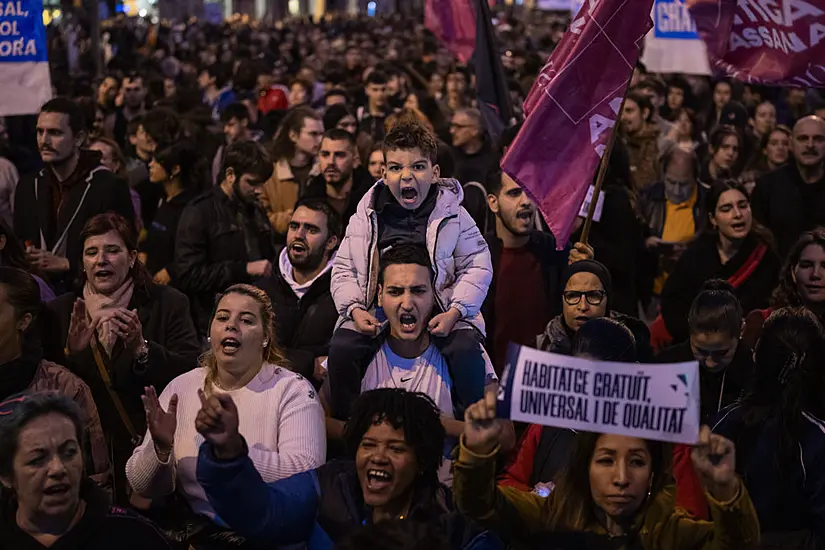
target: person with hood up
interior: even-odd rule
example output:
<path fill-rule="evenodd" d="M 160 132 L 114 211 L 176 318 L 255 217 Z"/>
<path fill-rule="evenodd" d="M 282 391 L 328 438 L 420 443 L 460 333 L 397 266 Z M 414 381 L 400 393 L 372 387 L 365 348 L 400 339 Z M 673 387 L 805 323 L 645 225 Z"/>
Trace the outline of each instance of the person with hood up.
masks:
<path fill-rule="evenodd" d="M 620 322 L 632 332 L 636 342 L 636 359 L 640 362 L 647 362 L 653 357 L 650 345 L 650 334 L 645 324 L 638 319 L 610 310 L 609 304 L 612 291 L 612 278 L 607 268 L 598 261 L 588 259 L 575 262 L 569 266 L 561 278 L 562 297 L 562 313 L 550 321 L 542 334 L 537 337 L 537 349 L 558 354 L 569 355 L 573 353 L 574 338 L 580 327 L 593 318 L 608 317 Z"/>
<path fill-rule="evenodd" d="M 303 375 L 318 387 L 326 376 L 326 370 L 323 365 L 329 354 L 329 345 L 338 317 L 330 291 L 333 259 L 341 238 L 341 217 L 326 201 L 319 199 L 300 199 L 296 205 L 288 227 L 286 247 L 280 252 L 278 265 L 273 268 L 273 275 L 257 280 L 256 285 L 267 293 L 277 314 L 274 319 L 276 339 L 282 346 L 293 371 Z"/>
<path fill-rule="evenodd" d="M 473 219 L 461 205 L 463 191 L 459 181 L 440 178 L 440 169 L 436 161 L 437 147 L 434 133 L 417 121 L 403 121 L 392 128 L 384 142 L 383 150 L 386 161 L 385 178 L 374 185 L 360 202 L 356 213 L 350 220 L 344 240 L 334 262 L 331 289 L 341 319 L 330 346 L 329 375 L 332 415 L 339 420 L 346 420 L 351 404 L 360 392 L 360 367 L 377 351 L 382 312 L 376 309 L 378 253 L 402 244 L 416 244 L 426 247 L 433 265 L 435 293 L 440 311 L 427 326 L 448 363 L 460 411 L 484 395 L 485 367 L 482 345 L 485 327 L 480 311 L 492 278 L 492 267 L 489 249 Z"/>

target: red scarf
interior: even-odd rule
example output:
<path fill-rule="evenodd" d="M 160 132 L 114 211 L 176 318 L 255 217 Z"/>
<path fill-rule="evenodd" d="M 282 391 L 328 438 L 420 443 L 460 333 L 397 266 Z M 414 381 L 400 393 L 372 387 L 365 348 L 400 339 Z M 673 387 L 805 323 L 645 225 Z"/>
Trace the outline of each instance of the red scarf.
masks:
<path fill-rule="evenodd" d="M 738 289 L 749 277 L 757 268 L 767 251 L 767 246 L 761 243 L 757 245 L 743 265 L 727 280 L 732 285 L 734 289 Z"/>

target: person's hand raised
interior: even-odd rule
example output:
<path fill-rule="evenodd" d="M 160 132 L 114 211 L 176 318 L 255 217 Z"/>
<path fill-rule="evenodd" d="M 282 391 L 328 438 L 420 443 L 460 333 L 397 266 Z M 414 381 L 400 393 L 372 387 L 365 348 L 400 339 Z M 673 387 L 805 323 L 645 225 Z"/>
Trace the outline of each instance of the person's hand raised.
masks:
<path fill-rule="evenodd" d="M 492 452 L 498 443 L 502 428 L 502 421 L 496 418 L 496 396 L 497 388 L 495 385 L 488 387 L 483 398 L 465 410 L 464 446 L 475 454 L 486 455 Z"/>
<path fill-rule="evenodd" d="M 153 386 L 144 387 L 144 394 L 141 398 L 145 409 L 147 427 L 152 438 L 157 455 L 161 460 L 165 461 L 173 449 L 177 420 L 176 416 L 177 412 L 178 398 L 177 394 L 172 395 L 169 402 L 168 410 L 164 411 L 159 401 L 157 393 Z"/>
<path fill-rule="evenodd" d="M 212 445 L 216 457 L 222 460 L 231 460 L 240 455 L 243 449 L 243 444 L 239 431 L 239 418 L 237 408 L 231 396 L 224 394 L 214 394 L 208 397 L 199 388 L 198 393 L 202 406 L 196 417 L 196 430 Z"/>
<path fill-rule="evenodd" d="M 589 244 L 576 241 L 570 251 L 568 260 L 569 266 L 579 261 L 588 260 L 593 260 L 595 256 L 594 249 Z"/>
<path fill-rule="evenodd" d="M 699 443 L 692 448 L 691 456 L 694 467 L 702 480 L 705 487 L 714 498 L 722 502 L 727 502 L 731 500 L 737 495 L 739 488 L 739 482 L 735 472 L 735 446 L 731 441 L 718 434 L 713 434 L 708 426 L 702 426 L 699 434 L 700 438 Z"/>

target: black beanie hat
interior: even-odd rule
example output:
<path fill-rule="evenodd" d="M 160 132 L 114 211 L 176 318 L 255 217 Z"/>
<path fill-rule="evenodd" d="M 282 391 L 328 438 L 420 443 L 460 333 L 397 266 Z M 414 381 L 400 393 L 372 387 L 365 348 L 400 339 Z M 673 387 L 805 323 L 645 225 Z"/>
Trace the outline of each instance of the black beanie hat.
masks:
<path fill-rule="evenodd" d="M 595 260 L 582 260 L 569 265 L 565 271 L 562 277 L 560 286 L 563 292 L 572 275 L 583 272 L 591 273 L 597 276 L 601 282 L 604 290 L 606 292 L 608 303 L 612 292 L 612 278 L 608 269 L 601 263 Z"/>

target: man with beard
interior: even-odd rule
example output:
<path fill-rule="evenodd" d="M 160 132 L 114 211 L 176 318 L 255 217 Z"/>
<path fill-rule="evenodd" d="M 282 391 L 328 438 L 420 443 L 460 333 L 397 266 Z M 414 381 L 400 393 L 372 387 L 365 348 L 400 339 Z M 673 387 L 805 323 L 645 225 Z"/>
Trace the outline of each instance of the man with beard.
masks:
<path fill-rule="evenodd" d="M 777 241 L 780 257 L 784 257 L 802 233 L 821 225 L 825 225 L 825 119 L 812 115 L 799 120 L 793 128 L 792 145 L 793 161 L 763 176 L 758 180 L 751 199 L 751 206 L 756 220 L 770 229 Z"/>
<path fill-rule="evenodd" d="M 325 133 L 319 152 L 319 166 L 321 173 L 310 181 L 303 196 L 305 198 L 325 199 L 341 218 L 345 230 L 350 218 L 354 215 L 359 202 L 374 182 L 368 171 L 362 167 L 358 155 L 355 137 L 345 130 L 334 128 Z"/>
<path fill-rule="evenodd" d="M 569 251 L 556 251 L 555 240 L 551 233 L 539 231 L 535 226 L 536 207 L 534 203 L 509 175 L 502 173 L 498 178 L 491 178 L 488 190 L 488 206 L 495 216 L 496 224 L 495 234 L 485 236 L 491 253 L 494 277 L 481 311 L 488 326 L 486 348 L 492 357 L 496 372 L 501 373 L 505 362 L 508 342 L 535 347 L 537 335 L 541 334 L 549 321 L 560 313 L 560 303 L 553 299 L 561 294 L 559 286 L 560 274 L 570 262 L 593 258 L 593 249 L 579 242 Z"/>
<path fill-rule="evenodd" d="M 275 320 L 277 340 L 284 349 L 294 371 L 303 375 L 318 386 L 326 376 L 325 361 L 328 355 L 329 345 L 338 316 L 330 291 L 332 260 L 341 238 L 341 218 L 323 199 L 302 199 L 297 203 L 289 224 L 286 247 L 281 251 L 278 264 L 273 270 L 273 274 L 258 281 L 257 285 L 269 295 L 276 316 Z"/>
<path fill-rule="evenodd" d="M 37 142 L 41 157 L 45 165 L 38 173 L 25 176 L 17 186 L 14 205 L 14 231 L 21 241 L 26 242 L 28 259 L 35 267 L 49 275 L 53 283 L 65 283 L 75 270 L 70 268 L 80 259 L 80 233 L 87 220 L 98 214 L 109 211 L 116 212 L 133 223 L 135 214 L 128 185 L 103 166 L 100 152 L 80 149 L 86 138 L 85 125 L 80 107 L 69 98 L 59 97 L 46 103 L 41 109 L 37 122 Z"/>
<path fill-rule="evenodd" d="M 428 329 L 428 324 L 436 311 L 436 296 L 433 286 L 433 271 L 426 247 L 414 244 L 401 244 L 390 249 L 381 256 L 378 276 L 377 303 L 386 318 L 377 350 L 364 359 L 360 367 L 360 393 L 381 388 L 394 388 L 426 394 L 437 405 L 448 438 L 444 450 L 445 459 L 439 471 L 439 480 L 447 485 L 452 480 L 450 454 L 463 430 L 462 416 L 457 416 L 459 400 L 456 394 L 454 381 L 445 359 Z M 342 437 L 344 424 L 341 420 L 327 418 L 328 437 L 334 440 Z M 484 352 L 484 387 L 495 383 L 497 378 L 489 358 Z M 330 379 L 321 390 L 321 400 L 328 412 L 331 396 Z M 515 444 L 514 432 L 508 429 L 502 438 L 502 447 L 508 450 Z"/>
<path fill-rule="evenodd" d="M 257 278 L 272 275 L 272 260 L 275 256 L 274 233 L 259 202 L 264 183 L 272 176 L 273 165 L 269 156 L 260 144 L 242 140 L 229 146 L 223 161 L 220 185 L 196 198 L 184 210 L 181 216 L 176 237 L 175 273 L 179 273 L 176 283 L 181 290 L 189 295 L 196 327 L 202 338 L 206 338 L 215 296 L 234 283 L 253 283 Z"/>

